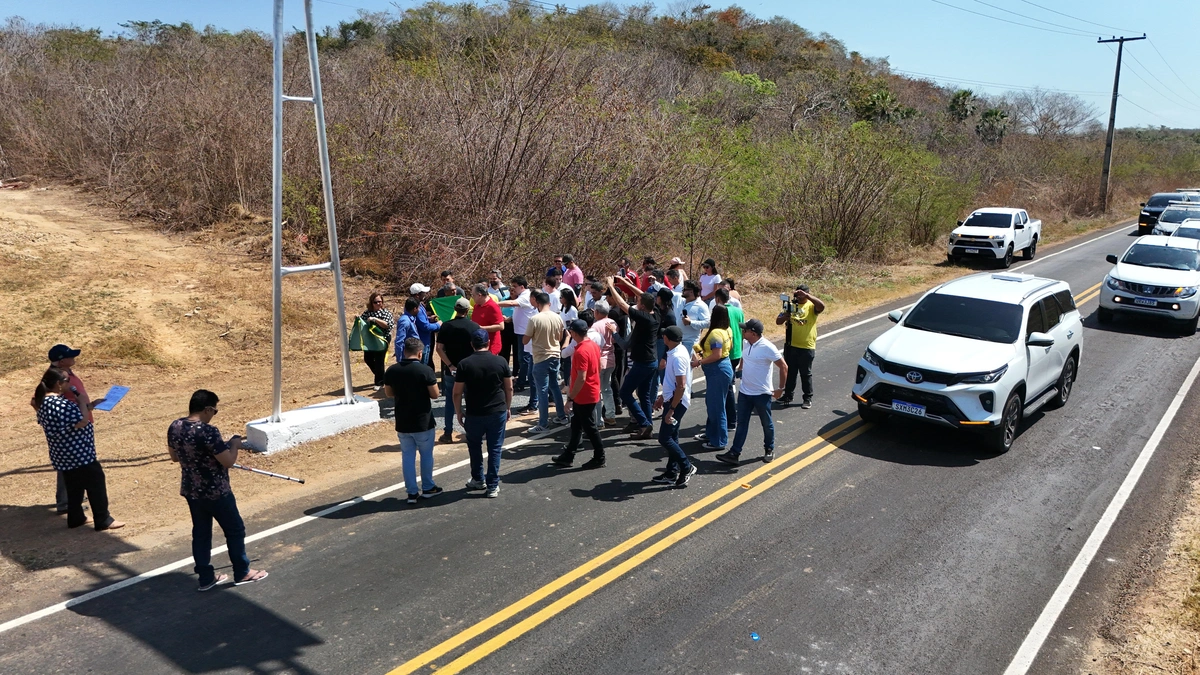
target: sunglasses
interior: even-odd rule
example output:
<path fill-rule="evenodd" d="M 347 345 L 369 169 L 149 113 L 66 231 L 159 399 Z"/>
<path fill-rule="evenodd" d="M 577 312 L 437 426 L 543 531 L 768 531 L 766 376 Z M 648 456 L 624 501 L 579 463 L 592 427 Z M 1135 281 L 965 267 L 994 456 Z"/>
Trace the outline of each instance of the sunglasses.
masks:
<path fill-rule="evenodd" d="M 208 406 L 207 405 L 206 410 L 211 410 L 211 411 L 214 415 L 218 413 L 219 412 L 217 408 L 213 406 Z"/>
<path fill-rule="evenodd" d="M 381 299 L 377 299 L 372 303 L 375 304 L 382 304 L 385 302 Z"/>

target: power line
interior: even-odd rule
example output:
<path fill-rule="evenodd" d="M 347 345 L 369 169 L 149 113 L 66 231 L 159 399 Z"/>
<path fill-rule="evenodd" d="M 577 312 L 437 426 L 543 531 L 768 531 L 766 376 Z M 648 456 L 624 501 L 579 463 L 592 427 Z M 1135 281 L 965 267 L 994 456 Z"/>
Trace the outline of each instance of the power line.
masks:
<path fill-rule="evenodd" d="M 1152 78 L 1171 94 L 1177 98 L 1187 100 L 1186 97 L 1182 96 L 1168 86 L 1147 67 L 1131 52 L 1130 57 Z M 1193 101 L 1188 101 L 1189 104 L 1194 104 L 1197 102 Z"/>
<path fill-rule="evenodd" d="M 1141 81 L 1153 92 L 1164 100 L 1174 104 L 1181 105 L 1189 110 L 1196 112 L 1200 112 L 1200 108 L 1196 108 L 1190 105 L 1185 101 L 1180 101 L 1167 96 L 1155 87 L 1134 68 L 1129 66 L 1130 72 Z M 1111 53 L 1113 48 L 1109 47 Z"/>
<path fill-rule="evenodd" d="M 978 85 L 1004 87 L 1009 89 L 1030 91 L 1037 90 L 1068 94 L 1094 96 L 1109 96 L 1109 92 L 1055 89 L 1037 86 L 1029 86 L 995 82 L 983 81 L 904 70 L 892 68 L 893 72 L 919 77 L 930 78 L 952 82 Z"/>
<path fill-rule="evenodd" d="M 1085 23 L 1106 28 L 1120 32 L 1130 32 L 1135 33 L 1143 31 L 1135 31 L 1128 29 L 1123 29 L 1094 22 L 1067 14 L 1035 3 L 1028 0 L 1020 0 L 1024 3 L 1052 13 Z"/>
<path fill-rule="evenodd" d="M 1171 121 L 1163 117 L 1162 116 L 1135 103 L 1126 96 L 1122 94 L 1118 96 L 1128 104 L 1133 106 L 1168 123 Z"/>
<path fill-rule="evenodd" d="M 1022 14 L 994 5 L 988 3 L 981 0 L 973 0 L 974 2 L 1006 13 L 1048 25 L 1066 29 L 1070 31 L 1077 32 L 1084 34 L 1090 37 L 1090 33 L 1085 33 L 1073 27 L 1046 21 L 1038 18 Z"/>
<path fill-rule="evenodd" d="M 1160 57 L 1163 62 L 1168 68 L 1184 86 L 1187 90 L 1200 99 L 1200 95 L 1190 88 L 1187 82 L 1179 75 L 1165 58 L 1165 56 L 1158 49 L 1154 42 L 1152 40 L 1148 40 L 1148 42 Z"/>
<path fill-rule="evenodd" d="M 1073 36 L 1091 37 L 1091 34 L 1080 32 L 1070 32 L 1030 25 L 978 12 L 937 0 L 929 0 L 932 2 L 952 8 L 960 11 L 1011 24 L 1042 31 Z"/>

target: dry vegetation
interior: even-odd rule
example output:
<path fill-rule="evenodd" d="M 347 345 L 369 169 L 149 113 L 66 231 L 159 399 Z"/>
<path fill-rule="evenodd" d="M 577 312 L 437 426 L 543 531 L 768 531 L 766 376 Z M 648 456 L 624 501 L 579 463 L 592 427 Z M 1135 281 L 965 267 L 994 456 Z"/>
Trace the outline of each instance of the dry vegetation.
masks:
<path fill-rule="evenodd" d="M 885 61 L 867 59 L 784 19 L 760 20 L 735 7 L 718 11 L 700 7 L 657 17 L 646 7 L 595 6 L 576 13 L 545 13 L 517 3 L 502 6 L 429 4 L 394 15 L 368 15 L 330 30 L 320 41 L 341 238 L 351 269 L 394 276 L 405 282 L 449 266 L 469 276 L 498 265 L 511 272 L 537 269 L 552 249 L 576 252 L 586 270 L 607 270 L 621 254 L 684 254 L 691 264 L 711 255 L 736 274 L 763 269 L 789 276 L 819 263 L 896 262 L 942 237 L 967 207 L 983 204 L 1020 204 L 1050 224 L 1091 216 L 1103 142 L 1089 105 L 1067 95 L 1039 91 L 989 99 L 893 74 Z M 127 212 L 148 216 L 170 231 L 231 222 L 250 239 L 263 236 L 259 214 L 269 212 L 270 45 L 265 35 L 133 21 L 125 34 L 109 38 L 87 29 L 33 27 L 15 20 L 0 30 L 0 95 L 7 103 L 0 125 L 0 175 L 30 174 L 81 181 Z M 1124 212 L 1149 191 L 1200 180 L 1200 133 L 1130 129 L 1117 136 L 1113 202 Z M 298 261 L 319 257 L 324 229 L 310 113 L 297 107 L 286 116 L 288 257 Z M 303 95 L 308 85 L 299 39 L 289 44 L 286 91 Z"/>

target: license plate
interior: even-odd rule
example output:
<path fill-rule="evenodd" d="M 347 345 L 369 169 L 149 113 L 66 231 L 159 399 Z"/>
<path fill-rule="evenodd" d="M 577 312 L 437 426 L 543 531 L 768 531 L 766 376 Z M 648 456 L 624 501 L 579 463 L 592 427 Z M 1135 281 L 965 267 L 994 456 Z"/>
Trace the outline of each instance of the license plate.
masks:
<path fill-rule="evenodd" d="M 893 399 L 892 406 L 893 411 L 923 418 L 926 414 L 926 407 L 921 405 L 901 401 Z"/>
<path fill-rule="evenodd" d="M 977 254 L 981 251 L 977 248 L 966 248 L 965 253 L 973 254 Z"/>
<path fill-rule="evenodd" d="M 1157 306 L 1157 301 L 1153 299 L 1134 297 L 1134 304 L 1146 306 Z"/>

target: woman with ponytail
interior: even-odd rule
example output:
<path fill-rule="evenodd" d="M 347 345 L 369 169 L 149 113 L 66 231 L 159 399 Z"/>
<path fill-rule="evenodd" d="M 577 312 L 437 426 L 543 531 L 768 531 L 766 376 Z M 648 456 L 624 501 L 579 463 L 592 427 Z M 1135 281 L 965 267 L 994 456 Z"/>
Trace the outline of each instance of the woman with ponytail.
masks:
<path fill-rule="evenodd" d="M 76 403 L 63 396 L 69 385 L 69 375 L 65 370 L 51 366 L 44 374 L 34 394 L 33 403 L 37 410 L 38 424 L 42 426 L 48 442 L 50 459 L 55 469 L 61 472 L 66 483 L 68 508 L 67 524 L 70 529 L 87 524 L 88 519 L 83 510 L 83 500 L 85 492 L 92 507 L 95 519 L 94 526 L 96 530 L 117 529 L 124 526 L 123 522 L 117 521 L 109 514 L 105 475 L 97 459 L 92 425 Z"/>

